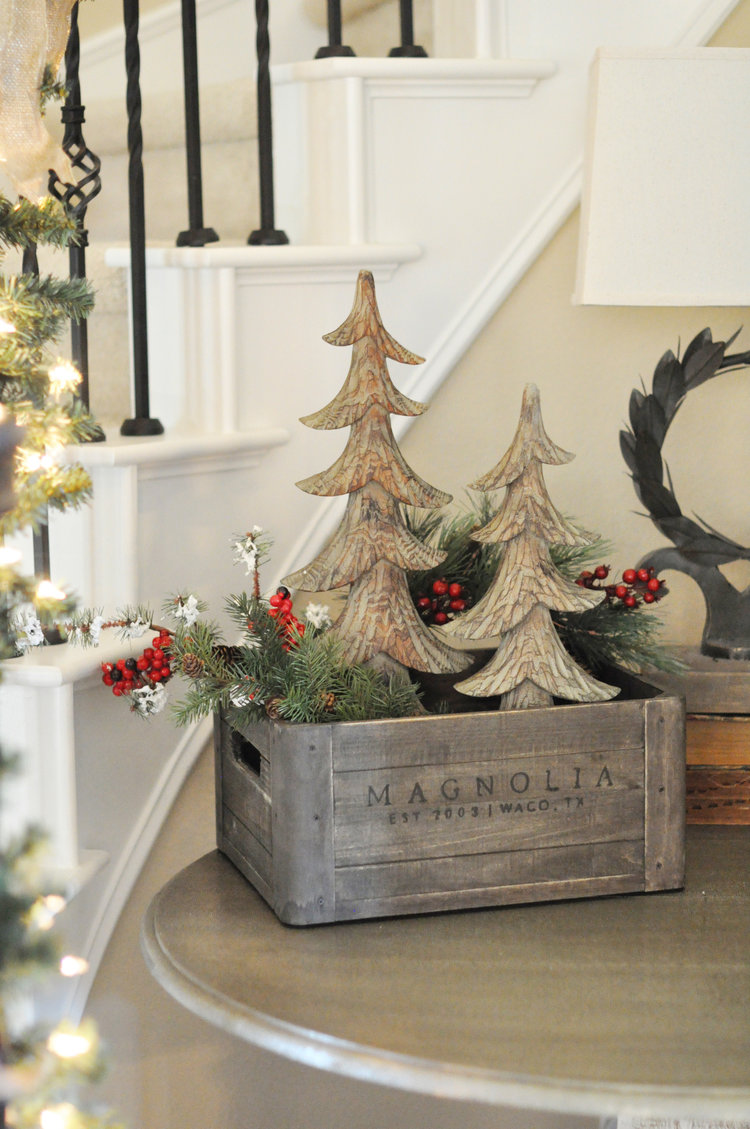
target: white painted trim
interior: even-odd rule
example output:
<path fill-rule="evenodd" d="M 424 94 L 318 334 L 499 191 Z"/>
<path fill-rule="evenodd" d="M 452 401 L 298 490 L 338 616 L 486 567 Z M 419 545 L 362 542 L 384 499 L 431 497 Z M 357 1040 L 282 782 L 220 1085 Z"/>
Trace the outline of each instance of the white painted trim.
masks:
<path fill-rule="evenodd" d="M 83 39 L 82 50 L 87 66 L 108 62 L 115 58 L 119 61 L 124 50 L 125 34 L 123 24 Z M 139 40 L 141 44 L 165 34 L 181 29 L 182 7 L 180 2 L 172 2 L 144 15 L 139 21 Z M 196 0 L 197 17 L 202 18 L 234 3 L 236 0 Z"/>
<path fill-rule="evenodd" d="M 705 5 L 701 13 L 685 31 L 678 42 L 686 45 L 706 43 L 713 35 L 728 17 L 737 5 L 740 0 L 710 0 Z"/>
<path fill-rule="evenodd" d="M 246 452 L 263 453 L 271 448 L 288 442 L 290 433 L 280 428 L 265 427 L 249 432 L 177 434 L 152 437 L 122 437 L 116 432 L 107 432 L 107 443 L 82 445 L 64 449 L 60 460 L 66 463 L 79 463 L 88 467 L 141 467 L 192 460 L 224 459 Z M 187 467 L 187 472 L 203 469 Z"/>
<path fill-rule="evenodd" d="M 402 263 L 414 261 L 422 256 L 422 248 L 416 244 L 375 244 L 360 243 L 348 245 L 330 245 L 318 244 L 271 246 L 217 245 L 200 248 L 178 248 L 174 246 L 147 247 L 146 258 L 148 267 L 195 269 L 230 267 L 247 273 L 248 279 L 264 285 L 274 281 L 284 284 L 290 281 L 298 282 L 337 281 L 335 271 L 365 264 L 393 271 Z M 108 248 L 105 257 L 106 265 L 127 268 L 130 264 L 130 249 L 124 245 Z"/>
<path fill-rule="evenodd" d="M 515 83 L 522 81 L 532 86 L 555 73 L 558 65 L 550 60 L 470 59 L 335 57 L 326 59 L 279 64 L 271 68 L 272 81 L 276 84 L 295 82 L 325 81 L 333 79 L 358 78 L 383 82 L 398 82 L 413 81 L 416 89 L 422 82 L 478 82 Z"/>
<path fill-rule="evenodd" d="M 183 785 L 199 755 L 211 737 L 212 723 L 210 717 L 193 726 L 185 734 L 164 767 L 148 798 L 110 875 L 105 889 L 98 901 L 97 911 L 89 930 L 82 952 L 78 954 L 89 962 L 89 971 L 72 983 L 69 999 L 66 1003 L 64 1014 L 74 1022 L 80 1022 L 91 987 L 115 926 L 144 864 Z"/>
<path fill-rule="evenodd" d="M 49 883 L 50 887 L 61 892 L 69 903 L 75 896 L 109 862 L 109 856 L 106 851 L 91 849 L 85 849 L 78 852 L 79 860 L 78 865 L 73 867 L 55 866 L 49 866 L 44 869 L 45 882 Z"/>

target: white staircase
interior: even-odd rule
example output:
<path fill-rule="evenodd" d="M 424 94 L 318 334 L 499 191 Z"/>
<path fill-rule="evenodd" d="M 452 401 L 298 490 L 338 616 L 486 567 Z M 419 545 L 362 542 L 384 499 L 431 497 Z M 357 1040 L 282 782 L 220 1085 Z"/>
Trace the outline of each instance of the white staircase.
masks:
<path fill-rule="evenodd" d="M 250 0 L 206 0 L 199 4 L 206 224 L 215 226 L 223 241 L 200 249 L 176 249 L 173 238 L 186 225 L 177 3 L 144 21 L 144 123 L 149 236 L 148 275 L 151 411 L 166 425 L 165 437 L 125 441 L 118 438 L 71 453 L 91 469 L 96 495 L 89 510 L 52 522 L 53 578 L 74 587 L 84 605 L 113 608 L 138 599 L 158 605 L 170 591 L 187 588 L 210 600 L 215 615 L 244 578 L 231 564 L 229 537 L 258 523 L 271 531 L 277 546 L 265 586 L 311 557 L 335 524 L 338 506 L 300 493 L 293 482 L 332 462 L 341 450 L 341 435 L 307 431 L 296 420 L 329 400 L 342 382 L 350 357 L 320 341 L 348 315 L 358 268 L 373 269 L 384 320 L 397 340 L 428 358 L 426 365 L 394 374 L 406 394 L 427 402 L 579 199 L 588 63 L 597 45 L 702 43 L 735 5 L 729 0 L 629 0 L 435 0 L 432 45 L 436 56 L 425 60 L 363 58 L 308 61 L 323 38 L 294 0 L 278 1 L 273 35 L 277 226 L 288 232 L 289 247 L 247 247 L 245 237 L 257 225 Z M 17 818 L 38 817 L 52 830 L 52 862 L 70 885 L 82 887 L 65 914 L 70 944 L 93 964 L 69 1005 L 79 1012 L 107 938 L 172 799 L 210 730 L 177 731 L 164 716 L 143 724 L 100 686 L 98 668 L 107 652 L 57 648 L 7 663 L 1 698 L 3 738 L 25 755 L 26 777 L 15 785 Z M 113 99 L 124 82 L 113 63 L 122 38 L 110 33 L 84 45 L 82 83 L 87 109 L 86 141 L 103 157 L 104 190 L 89 212 L 91 273 L 102 291 L 101 326 L 91 319 L 93 407 L 110 424 L 131 413 L 125 398 L 124 272 L 129 264 L 125 238 L 125 155 L 113 136 L 125 137 L 124 115 Z"/>

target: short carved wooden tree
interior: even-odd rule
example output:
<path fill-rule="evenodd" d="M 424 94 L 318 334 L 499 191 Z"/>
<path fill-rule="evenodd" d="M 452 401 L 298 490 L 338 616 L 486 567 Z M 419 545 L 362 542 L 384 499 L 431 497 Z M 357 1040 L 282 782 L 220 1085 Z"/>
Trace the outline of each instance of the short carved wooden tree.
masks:
<path fill-rule="evenodd" d="M 551 618 L 551 611 L 583 611 L 597 604 L 605 594 L 586 590 L 565 579 L 551 561 L 549 547 L 554 544 L 572 546 L 589 544 L 592 538 L 576 529 L 557 512 L 548 495 L 541 466 L 567 463 L 574 457 L 551 442 L 543 427 L 537 387 L 530 383 L 524 391 L 520 420 L 511 446 L 496 467 L 473 484 L 473 488 L 488 491 L 507 487 L 506 497 L 497 515 L 474 535 L 477 541 L 505 545 L 501 563 L 488 591 L 472 609 L 446 626 L 445 631 L 472 640 L 501 637 L 500 645 L 488 665 L 456 686 L 464 694 L 481 697 L 501 695 L 500 709 L 532 708 L 551 705 L 553 696 L 578 701 L 598 701 L 614 697 L 619 691 L 598 681 L 580 668 L 561 644 Z"/>
<path fill-rule="evenodd" d="M 397 391 L 388 374 L 387 358 L 408 364 L 422 363 L 422 359 L 399 345 L 385 330 L 378 310 L 372 273 L 361 270 L 357 282 L 352 313 L 337 330 L 323 337 L 329 344 L 354 347 L 346 383 L 330 403 L 301 422 L 320 430 L 350 427 L 350 436 L 341 457 L 328 469 L 297 484 L 303 491 L 322 496 L 350 494 L 344 519 L 329 545 L 307 566 L 284 579 L 289 587 L 318 592 L 351 585 L 344 608 L 332 630 L 343 643 L 345 657 L 351 663 L 373 661 L 387 669 L 396 663 L 421 671 L 444 673 L 462 670 L 468 665 L 465 655 L 450 646 L 422 622 L 410 596 L 404 570 L 431 569 L 442 561 L 444 554 L 421 543 L 405 526 L 398 503 L 433 509 L 450 502 L 450 495 L 438 490 L 414 474 L 399 451 L 391 428 L 390 415 L 417 416 L 427 409 Z"/>

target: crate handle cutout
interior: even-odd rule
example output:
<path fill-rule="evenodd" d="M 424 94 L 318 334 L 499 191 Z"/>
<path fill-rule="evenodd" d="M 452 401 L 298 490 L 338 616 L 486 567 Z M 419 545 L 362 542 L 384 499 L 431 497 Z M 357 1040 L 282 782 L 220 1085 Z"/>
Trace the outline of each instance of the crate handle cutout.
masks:
<path fill-rule="evenodd" d="M 259 749 L 236 730 L 231 730 L 231 752 L 234 758 L 241 766 L 249 771 L 255 776 L 260 777 L 261 761 L 261 754 Z"/>

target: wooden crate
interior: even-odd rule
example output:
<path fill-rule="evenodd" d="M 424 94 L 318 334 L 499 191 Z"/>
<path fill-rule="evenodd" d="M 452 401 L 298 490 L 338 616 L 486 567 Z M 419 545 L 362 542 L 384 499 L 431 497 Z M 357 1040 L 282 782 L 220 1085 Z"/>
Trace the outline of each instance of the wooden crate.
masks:
<path fill-rule="evenodd" d="M 750 823 L 750 715 L 688 714 L 686 725 L 686 753 L 687 765 L 686 788 L 687 820 L 689 824 L 711 824 L 726 825 Z"/>
<path fill-rule="evenodd" d="M 687 783 L 686 794 L 688 824 L 704 824 L 729 825 L 750 823 L 750 661 L 717 659 L 702 654 L 694 648 L 680 648 L 675 653 L 685 664 L 685 670 L 678 674 L 653 673 L 653 681 L 666 691 L 685 698 L 687 714 L 686 735 Z"/>
<path fill-rule="evenodd" d="M 216 719 L 217 845 L 260 892 L 283 922 L 296 925 L 547 900 L 679 888 L 684 878 L 685 778 L 684 702 L 636 680 L 621 676 L 627 697 L 609 702 L 507 712 L 492 711 L 381 721 L 296 726 L 270 720 L 238 729 L 226 715 Z"/>

